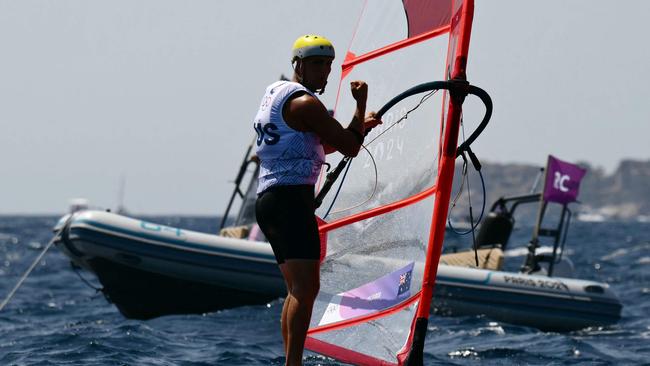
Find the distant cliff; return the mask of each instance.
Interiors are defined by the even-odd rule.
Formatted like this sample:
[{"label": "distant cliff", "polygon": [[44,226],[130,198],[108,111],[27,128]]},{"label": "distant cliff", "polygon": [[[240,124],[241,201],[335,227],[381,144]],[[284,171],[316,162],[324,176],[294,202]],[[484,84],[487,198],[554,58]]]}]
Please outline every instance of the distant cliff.
[{"label": "distant cliff", "polygon": [[[623,160],[612,174],[608,175],[601,169],[593,167],[586,163],[578,164],[587,169],[587,173],[581,184],[579,198],[579,204],[572,204],[573,211],[584,216],[588,215],[610,219],[629,220],[642,219],[646,220],[650,219],[650,161]],[[492,203],[500,197],[526,194],[530,193],[541,166],[518,164],[507,164],[482,162],[482,170],[485,181],[487,194],[487,211]],[[482,197],[480,179],[471,165],[469,171],[472,203],[475,217],[480,209]],[[453,217],[463,219],[467,214],[468,205],[466,191],[458,201],[457,206],[451,213]],[[461,165],[457,164],[453,195],[457,192],[460,185]],[[543,185],[543,176],[538,183],[536,192],[540,191]]]},{"label": "distant cliff", "polygon": [[601,170],[588,167],[588,173],[582,186],[579,198],[586,208],[614,218],[628,219],[637,217],[641,215],[650,216],[650,161],[623,160],[613,174],[607,175]]}]

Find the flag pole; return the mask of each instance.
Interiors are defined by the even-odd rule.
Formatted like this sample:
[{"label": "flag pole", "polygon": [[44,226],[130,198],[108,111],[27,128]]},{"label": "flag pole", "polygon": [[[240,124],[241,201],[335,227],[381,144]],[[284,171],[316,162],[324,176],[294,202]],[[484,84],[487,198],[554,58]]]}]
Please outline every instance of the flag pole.
[{"label": "flag pole", "polygon": [[528,254],[524,265],[522,266],[521,271],[527,273],[533,272],[535,270],[536,264],[535,258],[536,250],[539,246],[539,234],[542,222],[547,206],[547,201],[544,200],[544,193],[547,188],[546,186],[548,181],[549,167],[550,156],[549,155],[544,173],[542,192],[540,195],[540,203],[537,214],[536,223],[531,240],[528,246]]}]

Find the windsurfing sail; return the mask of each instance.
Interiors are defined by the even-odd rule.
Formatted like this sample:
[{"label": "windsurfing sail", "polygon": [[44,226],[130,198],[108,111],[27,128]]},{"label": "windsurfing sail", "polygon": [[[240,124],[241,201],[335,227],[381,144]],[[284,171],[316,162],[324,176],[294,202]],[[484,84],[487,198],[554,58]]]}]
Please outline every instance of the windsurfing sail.
[{"label": "windsurfing sail", "polygon": [[[321,266],[321,289],[314,306],[305,348],[345,362],[362,365],[422,365],[422,352],[439,258],[441,252],[455,163],[463,97],[426,86],[400,96],[382,117],[383,124],[372,130],[365,140],[365,149],[348,166],[340,181],[342,185],[333,189],[326,197],[317,213],[329,222],[318,227],[327,241],[327,256]],[[473,12],[473,0],[395,0],[366,3],[343,64],[335,114],[340,121],[353,115],[355,104],[347,89],[351,80],[365,80],[369,86],[368,111],[375,110],[405,90],[431,80],[464,80]],[[339,155],[327,158],[333,167],[341,159]]]}]

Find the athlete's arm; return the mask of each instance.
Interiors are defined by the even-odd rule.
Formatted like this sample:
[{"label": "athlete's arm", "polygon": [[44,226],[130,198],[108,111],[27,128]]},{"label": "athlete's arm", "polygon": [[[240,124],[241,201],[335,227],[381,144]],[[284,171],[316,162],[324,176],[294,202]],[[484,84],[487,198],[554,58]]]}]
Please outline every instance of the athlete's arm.
[{"label": "athlete's arm", "polygon": [[[376,117],[376,112],[370,112],[365,118],[364,123],[364,127],[365,131],[367,131],[372,128],[382,123],[382,121]],[[322,144],[324,149],[325,154],[329,154],[337,151],[335,148],[321,141]]]},{"label": "athlete's arm", "polygon": [[286,102],[283,109],[283,115],[284,119],[290,127],[296,130],[304,132],[312,132],[319,136],[324,146],[328,146],[332,149],[338,151],[347,156],[355,157],[358,153],[361,143],[355,135],[355,133],[347,129],[343,128],[337,120],[330,116],[326,108],[319,100],[312,96],[305,93]]},{"label": "athlete's arm", "polygon": [[367,83],[360,81],[352,81],[351,86],[352,94],[357,103],[354,116],[347,129],[343,128],[339,122],[331,116],[322,103],[316,98],[306,93],[299,94],[286,102],[283,111],[283,117],[290,127],[297,130],[314,132],[320,137],[326,153],[338,151],[347,156],[355,157],[358,153],[365,133],[365,128],[371,128],[382,122],[375,118],[375,114],[371,113],[364,119],[366,101],[367,97]]},{"label": "athlete's arm", "polygon": [[361,136],[362,142],[365,134],[364,118],[367,98],[367,94],[368,88],[366,83],[362,81],[352,81],[350,84],[351,88],[351,92],[353,97],[357,103],[354,115],[348,127],[350,129],[354,132]]}]

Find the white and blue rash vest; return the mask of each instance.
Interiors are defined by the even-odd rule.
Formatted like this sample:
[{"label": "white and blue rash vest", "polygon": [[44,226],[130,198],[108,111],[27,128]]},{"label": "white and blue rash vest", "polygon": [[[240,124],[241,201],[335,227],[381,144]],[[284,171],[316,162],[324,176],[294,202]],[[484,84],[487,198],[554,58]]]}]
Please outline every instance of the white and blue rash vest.
[{"label": "white and blue rash vest", "polygon": [[319,138],[315,133],[297,131],[287,125],[282,113],[285,102],[293,95],[298,92],[305,92],[317,98],[314,94],[299,83],[287,81],[278,81],[267,87],[258,112],[253,122],[253,126],[257,134],[257,155],[260,161],[260,166],[257,193],[261,193],[270,187],[278,185],[292,185],[315,184],[319,176],[321,167],[325,160],[324,150]]}]

